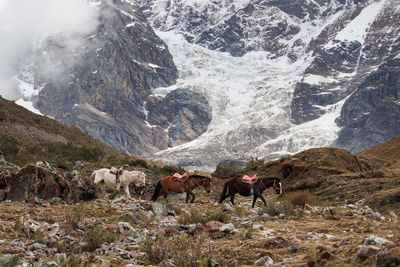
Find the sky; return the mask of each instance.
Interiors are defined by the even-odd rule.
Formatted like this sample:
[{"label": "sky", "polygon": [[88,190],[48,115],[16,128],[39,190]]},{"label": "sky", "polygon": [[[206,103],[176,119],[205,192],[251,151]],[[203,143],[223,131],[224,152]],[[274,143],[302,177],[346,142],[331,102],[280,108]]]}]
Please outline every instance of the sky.
[{"label": "sky", "polygon": [[72,49],[80,46],[81,39],[76,36],[88,34],[96,29],[98,15],[96,9],[83,0],[0,0],[0,93],[3,97],[12,100],[20,99],[21,94],[15,87],[16,84],[15,77],[28,62],[28,56],[31,50],[37,48],[46,37],[50,35],[57,34],[64,36],[68,42],[64,44]]}]

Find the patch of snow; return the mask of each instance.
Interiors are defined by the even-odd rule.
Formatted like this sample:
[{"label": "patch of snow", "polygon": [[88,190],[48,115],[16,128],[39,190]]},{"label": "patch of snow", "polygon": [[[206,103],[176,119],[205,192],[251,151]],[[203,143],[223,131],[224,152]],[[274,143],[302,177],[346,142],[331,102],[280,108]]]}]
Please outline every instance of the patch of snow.
[{"label": "patch of snow", "polygon": [[[354,19],[343,29],[338,33],[334,39],[335,41],[358,42],[364,44],[365,37],[369,29],[376,17],[380,12],[384,6],[386,1],[385,0],[381,1],[372,3],[368,6],[363,9],[358,16]],[[332,40],[324,47],[328,49],[332,47],[336,46]]]},{"label": "patch of snow", "polygon": [[78,107],[86,110],[97,115],[107,119],[112,119],[107,113],[99,110],[93,106],[88,103],[84,103],[86,104],[75,104],[74,107]]},{"label": "patch of snow", "polygon": [[136,23],[137,22],[134,22],[130,23],[126,25],[125,24],[125,28],[134,27]]},{"label": "patch of snow", "polygon": [[337,82],[337,80],[331,77],[325,77],[320,75],[308,74],[304,76],[303,81],[305,83],[312,85],[317,85],[328,84]]},{"label": "patch of snow", "polygon": [[40,111],[41,110],[36,109],[33,105],[33,102],[29,101],[27,101],[21,98],[22,99],[17,100],[15,103],[23,107],[36,114],[40,115],[44,116],[43,115]]}]

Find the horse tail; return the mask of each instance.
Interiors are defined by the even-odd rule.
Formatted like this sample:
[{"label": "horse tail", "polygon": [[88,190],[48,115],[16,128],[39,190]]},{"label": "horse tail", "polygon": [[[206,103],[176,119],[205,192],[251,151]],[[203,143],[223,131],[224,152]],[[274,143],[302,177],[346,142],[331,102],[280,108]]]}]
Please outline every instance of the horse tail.
[{"label": "horse tail", "polygon": [[229,183],[229,181],[225,182],[221,195],[219,201],[219,203],[222,203],[225,198],[225,197]]},{"label": "horse tail", "polygon": [[157,199],[162,188],[161,183],[161,181],[159,181],[156,185],[153,195],[151,199],[153,201],[155,201]]}]

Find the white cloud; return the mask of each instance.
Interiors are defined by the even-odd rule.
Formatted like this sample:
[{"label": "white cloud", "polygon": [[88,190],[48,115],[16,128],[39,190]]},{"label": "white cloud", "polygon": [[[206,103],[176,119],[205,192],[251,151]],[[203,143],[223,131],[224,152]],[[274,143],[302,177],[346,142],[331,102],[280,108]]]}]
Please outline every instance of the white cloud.
[{"label": "white cloud", "polygon": [[48,36],[56,34],[63,36],[65,41],[62,45],[70,47],[71,51],[80,46],[83,39],[80,35],[84,35],[94,31],[97,26],[97,21],[98,15],[96,9],[83,0],[0,0],[0,94],[7,98],[16,99],[18,92],[13,92],[12,79],[20,70],[22,61],[29,55],[34,45],[37,45]]}]

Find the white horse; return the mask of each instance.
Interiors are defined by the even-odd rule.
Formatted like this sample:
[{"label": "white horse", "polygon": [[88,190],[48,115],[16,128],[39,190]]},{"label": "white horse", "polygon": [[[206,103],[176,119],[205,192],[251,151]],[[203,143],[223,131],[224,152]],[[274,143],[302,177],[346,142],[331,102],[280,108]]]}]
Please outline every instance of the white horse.
[{"label": "white horse", "polygon": [[111,188],[115,188],[119,191],[122,184],[126,197],[130,199],[129,184],[133,182],[136,184],[145,185],[146,174],[141,171],[123,171],[121,175],[119,176],[120,182],[116,184],[116,175],[110,173],[110,169],[102,168],[103,169],[96,170],[91,174],[90,179],[94,179],[94,183],[96,184],[104,180],[105,185]]}]

